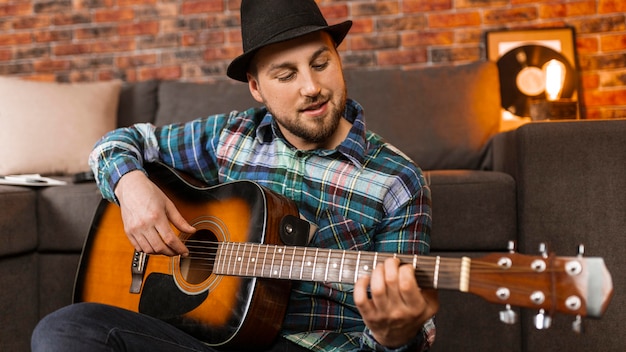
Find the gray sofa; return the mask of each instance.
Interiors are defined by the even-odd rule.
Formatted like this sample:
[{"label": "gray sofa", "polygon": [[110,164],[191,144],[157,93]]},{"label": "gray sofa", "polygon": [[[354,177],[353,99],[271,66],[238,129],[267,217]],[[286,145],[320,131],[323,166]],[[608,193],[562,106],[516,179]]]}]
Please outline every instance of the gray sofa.
[{"label": "gray sofa", "polygon": [[[434,351],[549,351],[559,349],[570,351],[596,350],[609,351],[626,351],[626,341],[620,338],[626,317],[625,278],[617,269],[626,265],[623,231],[626,226],[626,153],[626,120],[531,123],[511,132],[499,133],[500,113],[497,69],[493,63],[478,62],[462,66],[430,68],[412,71],[386,70],[349,70],[346,75],[350,96],[364,105],[368,127],[378,132],[416,161],[425,171],[432,190],[433,206],[432,251],[435,255],[479,257],[494,251],[506,252],[508,240],[516,241],[521,252],[536,254],[539,242],[546,242],[560,255],[574,255],[577,243],[585,243],[588,255],[604,257],[613,274],[615,294],[604,319],[585,322],[586,333],[579,336],[569,331],[570,316],[556,316],[552,329],[537,332],[532,326],[533,311],[521,310],[518,324],[506,325],[499,322],[499,312],[505,308],[473,295],[452,291],[440,291],[441,309],[437,317],[438,336]],[[68,176],[69,185],[37,189],[0,185],[0,276],[3,280],[0,297],[0,351],[28,351],[31,331],[39,319],[54,310],[72,302],[74,276],[82,247],[95,211],[101,199],[93,183],[73,183]],[[160,125],[256,105],[244,85],[224,82],[198,84],[169,81],[149,81],[124,85],[120,95],[118,126],[147,121]]]}]

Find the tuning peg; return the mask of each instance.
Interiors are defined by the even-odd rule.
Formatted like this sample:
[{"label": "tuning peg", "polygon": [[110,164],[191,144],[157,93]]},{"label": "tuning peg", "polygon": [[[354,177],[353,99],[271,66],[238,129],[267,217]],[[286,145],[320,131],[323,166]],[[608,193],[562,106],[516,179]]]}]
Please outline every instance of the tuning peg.
[{"label": "tuning peg", "polygon": [[509,252],[510,253],[512,254],[516,252],[516,242],[511,240],[512,241],[508,241],[507,248]]},{"label": "tuning peg", "polygon": [[579,244],[577,249],[577,253],[578,257],[583,257],[583,256],[585,252],[585,248],[584,244]]},{"label": "tuning peg", "polygon": [[550,328],[552,320],[550,316],[546,314],[544,309],[540,309],[539,313],[535,316],[535,326],[538,330],[542,330]]},{"label": "tuning peg", "polygon": [[572,325],[572,329],[575,333],[580,334],[584,331],[583,330],[582,319],[580,315],[577,315],[575,320],[573,321]]},{"label": "tuning peg", "polygon": [[539,252],[544,258],[548,258],[548,249],[546,243],[543,243],[543,242],[539,244]]},{"label": "tuning peg", "polygon": [[500,311],[500,321],[508,325],[512,325],[516,323],[517,321],[517,313],[511,309],[511,305],[507,304],[504,311]]}]

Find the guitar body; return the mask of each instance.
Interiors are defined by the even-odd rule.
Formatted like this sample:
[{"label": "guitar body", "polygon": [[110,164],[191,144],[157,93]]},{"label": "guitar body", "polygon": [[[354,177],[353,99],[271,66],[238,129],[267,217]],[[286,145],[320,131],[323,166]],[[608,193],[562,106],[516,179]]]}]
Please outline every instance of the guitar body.
[{"label": "guitar body", "polygon": [[100,204],[84,247],[76,279],[74,294],[74,302],[99,302],[154,316],[172,324],[212,346],[224,348],[241,348],[254,341],[256,347],[270,344],[278,333],[283,319],[290,292],[290,281],[258,278],[217,275],[212,271],[218,242],[242,242],[280,244],[279,228],[285,215],[299,216],[294,203],[249,181],[239,181],[214,187],[201,187],[162,165],[149,171],[150,177],[170,198],[187,221],[197,229],[196,233],[179,235],[193,254],[190,259],[157,255],[146,255],[135,251],[126,236],[119,207],[106,201]]}]

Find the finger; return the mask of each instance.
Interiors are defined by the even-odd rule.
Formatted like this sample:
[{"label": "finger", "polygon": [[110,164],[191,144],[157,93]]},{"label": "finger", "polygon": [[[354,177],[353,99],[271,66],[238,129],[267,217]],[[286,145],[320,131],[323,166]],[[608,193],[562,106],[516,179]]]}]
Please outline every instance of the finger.
[{"label": "finger", "polygon": [[189,233],[193,233],[197,230],[193,226],[189,224],[176,207],[170,200],[166,204],[166,214],[168,218],[177,229],[183,232]]},{"label": "finger", "polygon": [[361,276],[355,284],[353,296],[354,301],[362,316],[367,317],[375,308],[372,301],[369,298],[368,290],[370,283],[370,276]]},{"label": "finger", "polygon": [[163,247],[159,248],[159,252],[166,255],[172,256],[176,255],[180,255],[187,256],[189,251],[169,224],[166,221],[166,224],[157,226],[156,229],[159,235],[159,238]]}]

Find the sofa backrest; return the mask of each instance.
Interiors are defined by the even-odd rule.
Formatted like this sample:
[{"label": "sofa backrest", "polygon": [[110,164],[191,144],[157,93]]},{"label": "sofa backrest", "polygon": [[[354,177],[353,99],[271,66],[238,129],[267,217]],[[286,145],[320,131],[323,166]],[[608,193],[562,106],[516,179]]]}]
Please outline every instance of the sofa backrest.
[{"label": "sofa backrest", "polygon": [[[371,70],[361,69],[346,70],[346,80],[348,87],[348,96],[363,105],[368,128],[378,133],[406,154],[425,170],[442,169],[477,169],[480,165],[485,144],[491,136],[498,132],[500,124],[500,104],[498,70],[495,64],[490,62],[477,62],[471,64],[456,66],[434,67],[409,71],[397,69]],[[186,121],[219,113],[227,113],[233,110],[242,110],[261,105],[250,96],[247,85],[238,82],[224,81],[208,83],[196,83],[173,81],[145,81],[124,86],[121,94],[118,121],[118,126],[127,126],[139,122],[151,122],[157,125]]]},{"label": "sofa backrest", "polygon": [[476,169],[480,167],[484,147],[489,138],[499,131],[501,116],[499,80],[497,66],[491,62],[476,62],[458,66],[432,67],[414,70],[347,70],[346,75],[349,96],[357,101],[364,107],[366,123],[369,129],[379,134],[406,154],[425,170],[446,169]]}]

